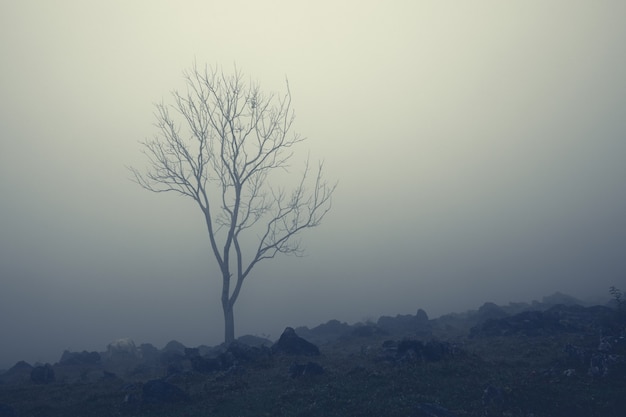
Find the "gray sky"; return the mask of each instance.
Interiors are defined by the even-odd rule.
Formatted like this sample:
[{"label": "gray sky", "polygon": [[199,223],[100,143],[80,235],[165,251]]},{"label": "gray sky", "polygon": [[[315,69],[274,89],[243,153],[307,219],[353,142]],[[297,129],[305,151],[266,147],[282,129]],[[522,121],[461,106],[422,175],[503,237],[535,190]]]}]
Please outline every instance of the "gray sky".
[{"label": "gray sky", "polygon": [[622,1],[315,1],[158,1],[8,0],[0,5],[0,369],[18,361],[57,361],[63,349],[100,351],[113,339],[124,337],[161,346],[173,338],[189,345],[220,343],[223,332],[217,265],[212,261],[201,213],[190,199],[146,192],[130,181],[125,165],[143,166],[139,141],[154,135],[153,103],[169,99],[170,91],[183,86],[182,71],[196,62],[239,68],[268,91],[281,91],[288,76],[297,116],[295,129],[309,138],[302,149],[325,161],[328,177],[339,180],[332,211],[322,226],[304,235],[307,257],[282,258],[260,265],[245,285],[235,310],[237,334],[269,334],[275,339],[286,325],[316,325],[333,318],[353,322],[382,315],[409,314],[422,307],[432,316],[476,307],[485,302],[531,301],[558,290],[579,297],[606,295],[609,285],[624,286],[626,266],[626,77],[626,3]]}]

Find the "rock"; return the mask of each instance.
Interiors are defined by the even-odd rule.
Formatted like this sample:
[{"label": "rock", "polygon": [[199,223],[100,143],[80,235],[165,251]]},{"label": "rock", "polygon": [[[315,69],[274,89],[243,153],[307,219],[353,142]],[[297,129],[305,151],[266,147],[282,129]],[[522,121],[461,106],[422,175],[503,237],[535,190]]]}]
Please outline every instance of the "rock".
[{"label": "rock", "polygon": [[237,342],[250,346],[255,347],[270,346],[274,343],[272,341],[266,338],[252,335],[245,335],[238,338]]},{"label": "rock", "polygon": [[298,336],[293,328],[287,327],[282,334],[279,339],[271,348],[272,353],[292,355],[296,355],[315,356],[320,354],[319,350],[317,346]]},{"label": "rock", "polygon": [[558,292],[556,292],[549,296],[544,296],[542,299],[542,303],[549,306],[562,305],[568,306],[577,305],[583,305],[582,301],[576,298],[569,295]]},{"label": "rock", "polygon": [[358,325],[352,330],[351,335],[359,338],[364,337],[371,337],[384,335],[388,335],[389,333],[375,325],[366,324],[364,325]]},{"label": "rock", "polygon": [[175,340],[171,340],[173,341],[168,342],[164,348],[163,347],[162,352],[175,352],[183,356],[185,352],[185,348],[186,348],[183,344]]},{"label": "rock", "polygon": [[488,320],[495,320],[503,318],[508,315],[503,308],[499,306],[492,302],[486,302],[479,308],[477,313],[479,322],[484,322]]},{"label": "rock", "polygon": [[129,357],[134,358],[139,358],[138,351],[135,344],[133,340],[129,338],[121,338],[123,339],[118,339],[112,342],[107,345],[107,350],[106,354],[107,358]]},{"label": "rock", "polygon": [[149,404],[172,403],[184,402],[189,400],[187,394],[182,390],[176,386],[160,379],[150,380],[143,385],[142,392],[142,398],[143,402]]},{"label": "rock", "polygon": [[101,358],[100,354],[97,352],[89,352],[85,351],[79,352],[72,352],[65,350],[62,355],[59,361],[59,365],[69,366],[86,365],[96,365],[100,364]]},{"label": "rock", "polygon": [[597,331],[601,324],[610,313],[610,308],[601,306],[585,307],[578,305],[564,305],[560,304],[543,311],[536,310],[526,311],[500,319],[492,319],[473,327],[470,332],[470,337],[491,336],[503,336],[514,335],[537,336],[552,335],[556,333],[571,332]]},{"label": "rock", "polygon": [[192,370],[197,372],[206,374],[209,373],[216,372],[223,369],[222,363],[219,359],[215,358],[211,358],[198,355],[194,357],[190,358]]},{"label": "rock", "polygon": [[138,349],[140,356],[143,361],[154,362],[158,360],[159,355],[159,351],[156,347],[149,343],[142,343]]},{"label": "rock", "polygon": [[304,376],[319,375],[324,374],[324,368],[317,363],[313,362],[309,362],[306,364],[299,364],[295,363],[290,366],[289,370],[289,374],[292,378],[296,378]]},{"label": "rock", "polygon": [[421,403],[416,406],[416,410],[412,417],[457,417],[457,415],[443,407],[435,404],[427,403]]},{"label": "rock", "polygon": [[40,365],[33,368],[31,372],[30,377],[31,381],[36,384],[47,384],[55,381],[55,374],[53,368],[49,363],[44,365]]},{"label": "rock", "polygon": [[428,323],[429,319],[429,318],[427,314],[424,310],[420,308],[417,312],[415,318],[416,316],[416,319],[419,324],[423,324]]},{"label": "rock", "polygon": [[16,384],[24,383],[30,381],[30,376],[33,369],[31,365],[24,361],[19,361],[11,368],[0,375],[0,383],[9,384],[9,385]]},{"label": "rock", "polygon": [[377,327],[389,334],[394,334],[401,335],[409,333],[419,335],[419,337],[425,338],[429,336],[432,330],[429,321],[428,316],[424,310],[419,309],[415,315],[396,315],[396,317],[382,316],[377,320]]},{"label": "rock", "polygon": [[236,341],[235,341],[230,344],[225,353],[230,355],[235,362],[242,363],[256,362],[257,361],[269,357],[271,353],[270,348],[263,346],[260,347],[252,346]]}]

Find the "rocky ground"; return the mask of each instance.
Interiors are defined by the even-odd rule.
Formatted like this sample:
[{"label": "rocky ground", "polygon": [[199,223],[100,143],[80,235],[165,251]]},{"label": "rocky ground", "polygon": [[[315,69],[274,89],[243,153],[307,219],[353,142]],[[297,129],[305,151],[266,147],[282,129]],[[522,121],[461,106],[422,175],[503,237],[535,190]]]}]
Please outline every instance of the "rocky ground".
[{"label": "rocky ground", "polygon": [[422,309],[413,315],[380,318],[375,322],[352,325],[331,321],[311,329],[304,327],[286,330],[276,343],[253,336],[245,336],[229,346],[187,348],[174,340],[160,350],[149,344],[136,346],[128,339],[110,344],[106,352],[64,352],[58,363],[30,365],[22,361],[0,375],[0,417],[111,416],[392,416],[412,417],[493,416],[529,417],[556,416],[606,417],[626,415],[626,317],[624,305],[616,303],[612,306],[583,306],[576,300],[557,294],[537,303],[500,306],[488,302],[477,310],[430,319]]}]

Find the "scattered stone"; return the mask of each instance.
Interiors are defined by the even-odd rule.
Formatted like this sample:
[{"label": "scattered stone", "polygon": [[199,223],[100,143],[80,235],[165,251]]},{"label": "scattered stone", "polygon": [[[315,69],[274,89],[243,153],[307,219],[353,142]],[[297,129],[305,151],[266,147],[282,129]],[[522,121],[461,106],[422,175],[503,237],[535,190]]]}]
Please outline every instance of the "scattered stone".
[{"label": "scattered stone", "polygon": [[320,354],[319,349],[317,346],[298,336],[293,328],[287,327],[284,331],[279,339],[271,348],[272,353],[292,355],[296,355],[315,356]]},{"label": "scattered stone", "polygon": [[55,374],[53,368],[49,363],[44,365],[40,365],[33,368],[31,372],[30,377],[31,381],[36,384],[47,384],[55,381]]}]

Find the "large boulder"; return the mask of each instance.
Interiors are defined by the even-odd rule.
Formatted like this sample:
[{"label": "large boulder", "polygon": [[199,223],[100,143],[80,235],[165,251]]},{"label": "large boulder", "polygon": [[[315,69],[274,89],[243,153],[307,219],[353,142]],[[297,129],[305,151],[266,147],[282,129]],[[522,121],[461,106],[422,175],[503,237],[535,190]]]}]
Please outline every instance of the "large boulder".
[{"label": "large boulder", "polygon": [[349,324],[334,319],[310,329],[305,326],[299,327],[295,330],[297,334],[313,343],[319,344],[323,344],[335,341],[347,335],[351,332],[352,328]]},{"label": "large boulder", "polygon": [[101,358],[100,354],[97,352],[89,352],[85,351],[79,352],[72,352],[65,350],[62,355],[58,363],[60,365],[68,366],[87,365],[96,365],[100,364]]},{"label": "large boulder", "polygon": [[501,307],[492,302],[486,302],[479,308],[477,313],[479,322],[485,322],[488,320],[495,320],[503,318],[508,315],[505,310]]},{"label": "large boulder", "polygon": [[0,383],[10,385],[24,383],[30,381],[30,377],[33,367],[28,363],[24,361],[19,361],[12,367],[2,374],[0,374]]},{"label": "large boulder", "polygon": [[122,338],[113,341],[107,345],[106,357],[107,359],[122,358],[139,358],[139,353],[137,348],[133,340],[129,338]]},{"label": "large boulder", "polygon": [[31,381],[36,384],[48,384],[55,381],[55,374],[53,368],[49,363],[44,365],[39,365],[33,368],[31,372],[30,377]]},{"label": "large boulder", "polygon": [[242,343],[249,346],[258,347],[267,346],[271,346],[273,342],[265,337],[261,337],[252,335],[245,335],[237,338],[237,342]]},{"label": "large boulder", "polygon": [[271,348],[272,353],[292,355],[297,355],[314,356],[320,354],[319,349],[317,346],[298,336],[293,328],[287,327],[282,334],[279,339]]},{"label": "large boulder", "polygon": [[419,309],[416,315],[396,315],[395,317],[385,316],[380,317],[377,322],[377,327],[389,334],[401,335],[404,334],[418,334],[422,337],[426,337],[430,334],[431,329],[428,316],[424,310]]}]

